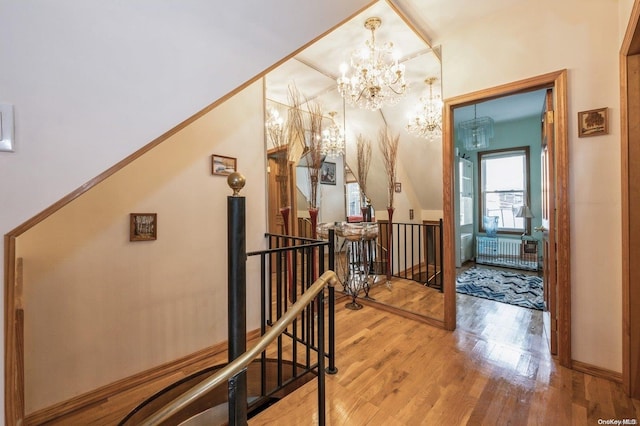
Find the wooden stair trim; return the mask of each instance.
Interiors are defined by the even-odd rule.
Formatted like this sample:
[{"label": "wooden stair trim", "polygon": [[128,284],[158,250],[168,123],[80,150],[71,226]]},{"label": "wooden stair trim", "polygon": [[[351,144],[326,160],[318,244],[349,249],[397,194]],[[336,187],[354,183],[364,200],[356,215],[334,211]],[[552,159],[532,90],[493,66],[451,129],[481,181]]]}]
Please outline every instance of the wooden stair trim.
[{"label": "wooden stair trim", "polygon": [[[24,424],[43,424],[78,410],[86,408],[99,403],[120,393],[133,388],[173,374],[221,353],[227,349],[228,343],[224,341],[186,356],[125,378],[62,402],[50,406],[27,415],[24,420]],[[257,329],[247,333],[247,341],[258,338],[261,330]]]}]

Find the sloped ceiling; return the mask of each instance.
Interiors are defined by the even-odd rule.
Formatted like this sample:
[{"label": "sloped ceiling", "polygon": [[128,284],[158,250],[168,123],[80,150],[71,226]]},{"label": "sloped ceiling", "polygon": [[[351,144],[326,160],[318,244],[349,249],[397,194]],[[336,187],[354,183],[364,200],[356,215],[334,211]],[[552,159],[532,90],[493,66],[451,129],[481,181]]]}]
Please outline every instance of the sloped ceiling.
[{"label": "sloped ceiling", "polygon": [[[440,137],[429,140],[412,136],[405,129],[407,117],[421,97],[427,93],[428,87],[423,81],[428,77],[438,78],[433,87],[434,96],[441,96],[441,69],[439,48],[430,44],[437,36],[465,23],[465,19],[476,19],[496,8],[504,7],[504,1],[490,0],[479,5],[468,3],[463,10],[454,9],[443,0],[403,0],[394,2],[399,11],[410,18],[412,27],[385,1],[379,1],[308,47],[268,74],[266,81],[267,107],[279,109],[283,115],[289,102],[289,87],[294,84],[304,99],[319,102],[325,115],[330,111],[337,111],[336,121],[344,125],[347,148],[346,163],[351,169],[356,169],[356,140],[360,135],[371,141],[373,154],[367,185],[368,195],[375,209],[383,209],[387,206],[386,176],[378,145],[378,133],[386,126],[391,133],[400,137],[398,160],[399,179],[403,182],[403,189],[412,192],[422,210],[440,210],[442,206],[442,142]],[[382,18],[382,25],[375,33],[377,43],[392,42],[401,54],[401,62],[405,65],[408,87],[407,94],[395,105],[373,112],[352,107],[344,101],[337,90],[336,83],[341,63],[348,62],[351,52],[362,47],[371,34],[364,26],[365,19],[374,16]],[[513,119],[532,114],[539,114],[542,103],[535,94],[520,95],[521,106],[515,108],[504,100],[494,100],[484,106],[483,114],[491,115],[496,121]],[[456,121],[473,118],[473,107],[458,108],[453,116]]]}]

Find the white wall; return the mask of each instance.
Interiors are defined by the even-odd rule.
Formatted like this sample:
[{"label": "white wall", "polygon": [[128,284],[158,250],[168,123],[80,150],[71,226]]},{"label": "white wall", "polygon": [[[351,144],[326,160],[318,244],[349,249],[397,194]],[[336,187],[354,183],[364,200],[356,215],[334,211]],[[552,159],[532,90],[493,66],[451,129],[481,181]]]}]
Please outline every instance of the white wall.
[{"label": "white wall", "polygon": [[[247,251],[264,249],[266,169],[261,82],[257,82],[176,134],[149,152],[17,238],[16,253],[24,261],[25,359],[25,404],[27,414],[190,354],[227,340],[227,196],[232,194],[225,177],[211,174],[211,154],[236,157],[239,170],[248,182],[240,194],[246,198]],[[247,266],[247,329],[259,329],[259,260],[251,257]],[[129,242],[129,216],[132,212],[157,213],[158,235],[155,241]]]},{"label": "white wall", "polygon": [[326,158],[325,162],[335,163],[336,169],[336,174],[335,185],[325,184],[318,184],[318,190],[320,197],[318,223],[329,223],[346,221],[346,207],[344,169],[344,158],[341,156],[333,158]]},{"label": "white wall", "polygon": [[620,44],[622,44],[629,21],[630,16],[635,0],[619,0],[619,22],[620,26],[619,29],[619,38]]},{"label": "white wall", "polygon": [[[618,70],[618,2],[614,0],[582,0],[562,1],[545,0],[536,2],[516,2],[473,25],[440,36],[434,42],[443,46],[444,94],[446,98],[566,68],[568,72],[568,122],[570,164],[571,266],[572,292],[572,355],[574,359],[615,371],[621,371],[622,348],[621,329],[620,144]],[[577,139],[576,112],[600,107],[609,107],[610,135],[581,139]]]},{"label": "white wall", "polygon": [[300,2],[293,0],[230,2],[225,3],[194,0],[177,2],[146,0],[134,2],[110,2],[62,0],[55,2],[0,0],[0,57],[3,61],[0,76],[0,102],[15,104],[16,153],[0,153],[0,232],[6,233],[182,121],[329,28],[367,3],[363,0]]}]

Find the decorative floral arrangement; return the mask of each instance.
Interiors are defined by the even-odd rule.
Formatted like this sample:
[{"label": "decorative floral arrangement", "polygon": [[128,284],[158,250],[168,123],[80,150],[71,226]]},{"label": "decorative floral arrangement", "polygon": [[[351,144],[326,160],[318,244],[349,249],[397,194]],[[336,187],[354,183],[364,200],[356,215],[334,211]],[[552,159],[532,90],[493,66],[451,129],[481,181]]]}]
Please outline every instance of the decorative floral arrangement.
[{"label": "decorative floral arrangement", "polygon": [[394,136],[390,135],[387,128],[382,128],[379,133],[379,146],[382,153],[385,170],[387,175],[388,193],[388,208],[393,208],[395,188],[397,173],[397,157],[399,142],[399,135]]},{"label": "decorative floral arrangement", "polygon": [[372,153],[371,141],[367,139],[361,134],[357,138],[357,143],[356,147],[357,151],[357,178],[360,189],[362,199],[361,200],[361,205],[364,206],[367,204],[367,193],[366,182],[370,166]]},{"label": "decorative floral arrangement", "polygon": [[310,134],[307,143],[307,167],[310,189],[308,204],[310,210],[318,208],[318,188],[323,159],[322,150],[322,124],[323,118],[321,105],[317,102],[308,102],[307,102],[310,119],[309,122],[309,128]]},{"label": "decorative floral arrangement", "polygon": [[306,147],[305,138],[305,130],[303,112],[301,109],[302,102],[300,94],[295,84],[293,84],[288,86],[288,101],[290,106],[288,113],[286,132],[287,141],[289,149],[288,152],[288,162],[297,163],[300,159]]}]

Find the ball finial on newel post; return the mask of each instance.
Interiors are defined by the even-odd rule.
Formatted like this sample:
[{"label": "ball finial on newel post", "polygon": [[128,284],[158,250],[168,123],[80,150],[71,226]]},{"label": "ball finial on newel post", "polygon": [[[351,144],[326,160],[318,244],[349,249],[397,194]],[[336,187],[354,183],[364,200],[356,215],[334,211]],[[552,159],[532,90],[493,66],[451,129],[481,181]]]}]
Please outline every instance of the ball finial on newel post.
[{"label": "ball finial on newel post", "polygon": [[241,189],[245,186],[246,180],[242,174],[238,172],[234,172],[229,175],[227,179],[227,182],[230,188],[233,189],[233,196],[238,196]]}]

